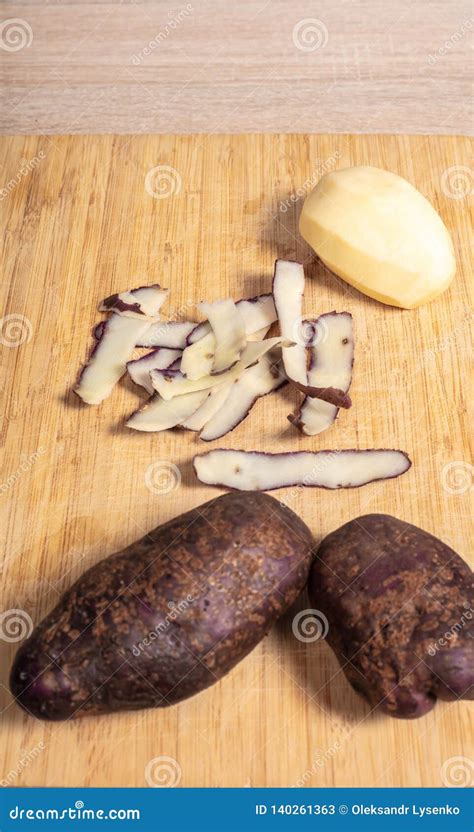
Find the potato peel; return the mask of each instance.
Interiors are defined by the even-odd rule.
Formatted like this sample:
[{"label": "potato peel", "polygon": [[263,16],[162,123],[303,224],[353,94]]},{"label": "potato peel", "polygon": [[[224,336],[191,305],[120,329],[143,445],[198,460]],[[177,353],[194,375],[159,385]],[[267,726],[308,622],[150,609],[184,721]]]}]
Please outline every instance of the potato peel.
[{"label": "potato peel", "polygon": [[212,303],[204,302],[198,305],[199,310],[206,316],[211,326],[215,341],[213,353],[212,372],[217,374],[224,372],[236,363],[246,345],[246,332],[244,320],[236,304],[229,298]]},{"label": "potato peel", "polygon": [[280,370],[276,361],[270,356],[264,356],[257,364],[246,369],[238,379],[231,384],[230,390],[222,406],[204,426],[200,434],[200,440],[211,441],[222,437],[236,428],[249,414],[257,400],[287,383],[286,377]]},{"label": "potato peel", "polygon": [[150,373],[151,369],[166,369],[170,367],[179,360],[182,354],[180,350],[175,350],[163,348],[158,348],[144,356],[127,362],[127,370],[133,382],[139,386],[142,386],[148,393],[153,394],[154,390],[151,382]]},{"label": "potato peel", "polygon": [[259,342],[249,342],[243,352],[241,357],[233,367],[224,373],[212,375],[208,375],[196,380],[189,379],[179,370],[151,370],[151,378],[154,389],[166,400],[185,393],[210,388],[225,382],[236,380],[246,368],[254,364],[268,351],[282,344],[289,344],[280,337],[276,337]]},{"label": "potato peel", "polygon": [[272,454],[264,452],[223,449],[216,449],[194,457],[193,464],[198,479],[205,484],[245,491],[265,491],[294,486],[334,489],[359,487],[374,481],[398,477],[410,468],[411,462],[404,451],[383,449],[353,450],[324,450],[316,452],[294,452]]},{"label": "potato peel", "polygon": [[[282,337],[291,341],[295,339],[295,333],[299,330],[302,319],[302,306],[305,282],[303,265],[294,261],[289,261],[278,259],[275,263],[275,267],[273,283],[273,296],[280,326],[280,332]],[[283,347],[282,352],[285,371],[289,380],[301,389],[301,385],[307,385],[307,362],[306,345],[302,343],[297,343],[290,349]]]},{"label": "potato peel", "polygon": [[[309,348],[308,386],[303,391],[312,390],[319,395],[311,397],[307,395],[298,412],[287,418],[306,435],[316,435],[331,426],[337,418],[339,407],[352,402],[347,394],[351,383],[354,357],[354,341],[352,317],[348,312],[332,312],[321,315],[316,321],[305,322],[312,327],[312,336]],[[328,386],[329,382],[335,383],[338,387]]]},{"label": "potato peel", "polygon": [[169,289],[162,289],[158,283],[153,285],[140,287],[120,293],[116,293],[103,300],[99,306],[99,311],[112,312],[125,316],[141,318],[146,317],[156,319],[160,308],[168,297],[169,293]]}]

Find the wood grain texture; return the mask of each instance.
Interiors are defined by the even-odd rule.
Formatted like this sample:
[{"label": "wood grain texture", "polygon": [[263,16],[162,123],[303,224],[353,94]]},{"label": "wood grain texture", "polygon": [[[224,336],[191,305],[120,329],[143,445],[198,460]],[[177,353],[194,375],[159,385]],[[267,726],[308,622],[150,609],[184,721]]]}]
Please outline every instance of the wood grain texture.
[{"label": "wood grain texture", "polygon": [[[351,491],[294,490],[278,492],[311,527],[317,539],[356,515],[372,511],[388,512],[437,534],[467,559],[471,530],[469,521],[468,374],[472,242],[467,199],[450,197],[447,169],[469,166],[470,143],[464,138],[294,135],[246,136],[27,137],[3,138],[0,151],[10,186],[0,203],[5,216],[1,315],[2,407],[2,473],[0,513],[3,557],[0,610],[21,609],[37,622],[77,576],[88,567],[164,521],[220,493],[195,482],[190,459],[204,444],[188,432],[142,435],[123,428],[124,418],[137,406],[137,391],[124,381],[101,407],[83,407],[70,391],[79,365],[88,353],[98,300],[117,290],[156,280],[172,289],[168,315],[187,318],[197,300],[254,295],[270,289],[275,257],[301,259],[308,275],[304,310],[310,317],[335,308],[353,313],[357,340],[351,411],[342,413],[332,430],[313,439],[302,437],[285,420],[298,395],[288,389],[260,400],[249,418],[216,447],[281,450],[339,447],[399,447],[409,452],[414,465],[405,477]],[[144,771],[149,760],[166,754],[178,762],[183,786],[289,786],[303,780],[306,786],[439,786],[444,760],[469,753],[469,704],[440,704],[425,719],[404,723],[373,714],[349,687],[325,643],[303,644],[292,633],[293,609],[258,648],[221,683],[174,708],[52,724],[35,722],[17,708],[8,694],[8,670],[17,644],[1,639],[1,775],[14,785],[146,786]],[[386,307],[357,293],[319,265],[296,229],[302,197],[322,170],[360,163],[376,164],[406,176],[434,203],[453,234],[459,270],[450,290],[430,305],[410,312]],[[178,186],[168,198],[152,198],[144,187],[146,173],[157,164],[171,166]],[[182,483],[165,494],[147,487],[145,473],[162,461],[178,465]],[[303,597],[296,610],[309,606]]]},{"label": "wood grain texture", "polygon": [[472,132],[472,4],[467,0],[350,0],[334,0],[319,7],[309,0],[197,0],[174,5],[165,0],[102,0],[49,2],[26,0],[3,3],[2,18],[24,19],[16,45],[26,44],[16,51],[1,51],[2,65],[0,131],[7,134],[116,133],[362,132],[455,134]]}]

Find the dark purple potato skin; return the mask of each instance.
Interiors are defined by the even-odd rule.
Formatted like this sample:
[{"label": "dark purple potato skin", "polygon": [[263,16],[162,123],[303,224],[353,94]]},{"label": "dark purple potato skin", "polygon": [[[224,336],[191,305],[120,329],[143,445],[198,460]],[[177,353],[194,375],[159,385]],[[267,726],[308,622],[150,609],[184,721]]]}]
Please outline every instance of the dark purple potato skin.
[{"label": "dark purple potato skin", "polygon": [[[20,706],[39,719],[56,720],[117,711],[172,705],[216,683],[253,649],[297,597],[307,581],[312,555],[312,534],[298,516],[265,493],[241,492],[223,495],[164,524],[124,550],[99,562],[80,578],[19,649],[11,671],[10,687]],[[184,607],[174,617],[169,615],[172,603]],[[148,646],[136,647],[148,636]]]},{"label": "dark purple potato skin", "polygon": [[443,542],[423,530],[388,515],[372,514],[354,519],[327,536],[320,545],[310,573],[309,590],[312,605],[327,617],[329,625],[327,638],[352,686],[376,707],[395,718],[417,718],[429,712],[438,698],[449,701],[474,698],[474,610],[473,573],[464,560]]}]

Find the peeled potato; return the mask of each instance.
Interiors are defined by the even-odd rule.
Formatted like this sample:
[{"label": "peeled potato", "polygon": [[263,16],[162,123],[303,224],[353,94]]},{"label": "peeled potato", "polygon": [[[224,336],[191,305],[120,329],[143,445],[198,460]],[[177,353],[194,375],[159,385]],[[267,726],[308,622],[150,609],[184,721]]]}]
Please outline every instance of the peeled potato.
[{"label": "peeled potato", "polygon": [[305,200],[300,219],[300,232],[327,267],[363,293],[387,304],[404,308],[414,308],[433,299],[448,288],[456,269],[453,244],[449,232],[438,214],[425,197],[404,179],[388,171],[368,166],[358,166],[329,173],[324,176]]}]

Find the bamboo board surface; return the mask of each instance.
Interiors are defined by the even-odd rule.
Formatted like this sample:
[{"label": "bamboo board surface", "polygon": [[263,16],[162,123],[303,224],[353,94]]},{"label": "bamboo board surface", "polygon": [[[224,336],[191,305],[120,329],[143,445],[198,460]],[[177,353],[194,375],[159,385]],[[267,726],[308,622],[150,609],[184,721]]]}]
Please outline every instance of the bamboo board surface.
[{"label": "bamboo board surface", "polygon": [[[136,391],[124,381],[101,407],[83,407],[69,390],[91,343],[91,326],[102,317],[95,308],[103,296],[154,280],[172,289],[166,312],[172,317],[191,317],[197,300],[251,296],[269,290],[276,256],[304,261],[307,278],[305,312],[313,316],[333,309],[351,311],[356,325],[356,361],[351,392],[353,405],[326,434],[310,439],[300,436],[285,420],[298,396],[288,389],[262,399],[245,422],[214,447],[278,450],[359,447],[399,447],[409,452],[414,467],[399,479],[350,491],[298,490],[278,492],[311,527],[317,540],[354,516],[373,511],[387,512],[428,529],[468,558],[471,469],[467,431],[471,248],[466,179],[471,152],[468,139],[451,137],[333,136],[304,135],[186,136],[2,137],[4,240],[2,288],[2,475],[0,513],[3,557],[0,610],[20,609],[27,630],[29,617],[36,623],[83,570],[161,523],[219,493],[196,482],[192,471],[191,456],[208,448],[189,432],[138,434],[122,426],[138,400]],[[426,718],[408,723],[373,714],[351,689],[323,641],[305,644],[292,635],[292,616],[309,605],[304,596],[248,658],[216,686],[174,708],[49,724],[32,720],[15,706],[8,692],[8,670],[17,645],[11,631],[1,638],[1,776],[14,786],[143,786],[149,761],[166,756],[174,773],[163,781],[186,786],[440,786],[452,757],[469,756],[469,704],[439,704]],[[411,312],[386,307],[357,293],[322,267],[296,231],[302,197],[325,170],[363,163],[382,166],[407,177],[434,203],[454,236],[459,270],[450,290],[431,304]],[[162,164],[172,168],[157,199],[148,192],[160,184],[147,172]],[[178,466],[181,482],[154,477],[162,462]],[[148,779],[158,779],[160,762],[148,767]]]}]

